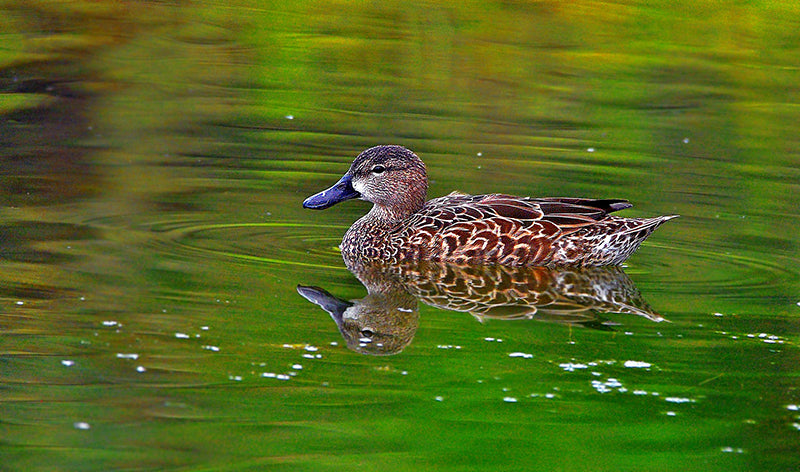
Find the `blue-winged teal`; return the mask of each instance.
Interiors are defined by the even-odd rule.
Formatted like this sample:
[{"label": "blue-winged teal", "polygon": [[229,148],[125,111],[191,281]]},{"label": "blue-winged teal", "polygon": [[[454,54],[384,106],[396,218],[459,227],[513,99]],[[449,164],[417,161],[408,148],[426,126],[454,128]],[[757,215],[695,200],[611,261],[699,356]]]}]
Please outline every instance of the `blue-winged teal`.
[{"label": "blue-winged teal", "polygon": [[616,265],[624,262],[658,226],[677,215],[641,219],[612,216],[608,213],[632,207],[628,201],[615,199],[545,198],[519,197],[501,194],[469,195],[455,193],[426,202],[427,178],[425,165],[413,152],[401,146],[385,145],[370,148],[358,155],[345,175],[332,187],[306,199],[302,206],[311,209],[324,209],[347,199],[359,198],[373,203],[373,208],[346,231],[341,246],[343,255],[349,258],[395,262],[411,260],[434,260],[461,263],[497,263],[505,265],[545,266],[587,266]]}]

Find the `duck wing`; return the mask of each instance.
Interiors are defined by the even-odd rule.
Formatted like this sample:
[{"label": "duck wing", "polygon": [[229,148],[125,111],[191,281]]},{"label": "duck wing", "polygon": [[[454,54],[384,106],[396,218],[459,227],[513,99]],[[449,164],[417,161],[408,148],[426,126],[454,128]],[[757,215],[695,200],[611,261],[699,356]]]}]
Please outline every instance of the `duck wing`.
[{"label": "duck wing", "polygon": [[519,197],[502,194],[472,195],[453,194],[429,201],[420,213],[438,218],[445,227],[451,224],[473,221],[488,220],[499,218],[520,222],[525,227],[537,222],[548,222],[563,230],[569,231],[593,224],[605,218],[609,213],[632,207],[628,201],[619,199],[589,199],[556,197],[542,198]]},{"label": "duck wing", "polygon": [[633,207],[627,200],[617,199],[588,199],[553,197],[531,199],[531,201],[537,203],[544,214],[543,219],[552,222],[564,231],[570,232],[603,220],[609,213]]},{"label": "duck wing", "polygon": [[399,245],[407,248],[406,257],[417,259],[447,260],[453,262],[488,262],[515,265],[548,264],[552,255],[553,243],[561,237],[597,223],[611,211],[625,208],[631,205],[623,200],[598,200],[567,198],[539,198],[517,197],[503,194],[467,195],[456,193],[428,201],[423,208],[408,219],[389,236]]}]

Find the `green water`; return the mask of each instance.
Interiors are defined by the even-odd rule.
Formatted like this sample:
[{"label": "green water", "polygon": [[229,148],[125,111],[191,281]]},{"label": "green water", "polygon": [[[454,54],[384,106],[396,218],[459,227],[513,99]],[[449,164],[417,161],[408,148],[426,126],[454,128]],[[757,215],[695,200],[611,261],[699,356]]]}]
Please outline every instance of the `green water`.
[{"label": "green water", "polygon": [[[789,2],[653,2],[631,3],[553,2],[466,3],[455,6],[401,2],[229,2],[222,8],[211,3],[0,1],[0,471],[213,470],[694,470],[797,470],[800,466],[800,174],[800,8]],[[667,321],[608,312],[589,327],[555,318],[476,317],[423,299],[404,307],[418,314],[409,343],[392,356],[371,356],[351,349],[331,316],[299,295],[296,286],[318,286],[339,299],[363,301],[368,293],[335,249],[345,229],[369,208],[362,202],[347,202],[320,213],[301,209],[301,200],[335,182],[360,150],[381,143],[404,144],[427,162],[432,197],[453,191],[628,199],[636,205],[625,216],[683,215],[660,228],[624,267],[638,297]]]}]

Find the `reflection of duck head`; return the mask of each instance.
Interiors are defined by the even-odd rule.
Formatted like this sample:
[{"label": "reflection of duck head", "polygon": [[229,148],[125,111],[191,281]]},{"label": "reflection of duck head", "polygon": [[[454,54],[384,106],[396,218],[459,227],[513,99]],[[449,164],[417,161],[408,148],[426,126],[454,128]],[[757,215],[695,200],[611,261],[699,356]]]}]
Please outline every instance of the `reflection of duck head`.
[{"label": "reflection of duck head", "polygon": [[370,293],[362,299],[350,302],[342,300],[317,287],[298,286],[297,290],[306,299],[318,305],[328,312],[336,323],[349,348],[360,353],[375,355],[389,355],[401,352],[413,339],[418,325],[419,315],[417,299],[407,292],[401,289]]},{"label": "reflection of duck head", "polygon": [[365,263],[345,259],[347,267],[369,291],[365,298],[351,302],[341,301],[320,288],[298,286],[299,293],[331,314],[350,348],[366,354],[397,354],[411,342],[418,324],[417,299],[433,306],[453,311],[468,312],[481,321],[488,319],[530,319],[609,330],[613,324],[598,315],[606,313],[634,314],[656,322],[665,320],[649,307],[631,280],[620,268],[611,267],[554,269],[538,267],[466,266],[435,262],[405,264]]}]

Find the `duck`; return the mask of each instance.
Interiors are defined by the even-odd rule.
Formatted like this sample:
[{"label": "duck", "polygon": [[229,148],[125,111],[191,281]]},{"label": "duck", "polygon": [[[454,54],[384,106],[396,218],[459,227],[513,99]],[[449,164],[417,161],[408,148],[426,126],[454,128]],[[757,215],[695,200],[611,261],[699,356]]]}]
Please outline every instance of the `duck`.
[{"label": "duck", "polygon": [[356,157],[347,172],[332,186],[305,199],[302,206],[307,209],[321,210],[350,199],[361,199],[373,204],[372,208],[346,231],[339,247],[345,259],[394,263],[413,261],[437,261],[461,264],[495,264],[513,266],[576,267],[620,265],[629,258],[646,238],[665,222],[679,215],[670,215],[647,218],[627,218],[610,214],[633,206],[627,200],[554,197],[521,197],[499,193],[472,195],[456,192],[427,201],[428,180],[425,164],[414,152],[400,145],[378,145],[365,150]]}]

